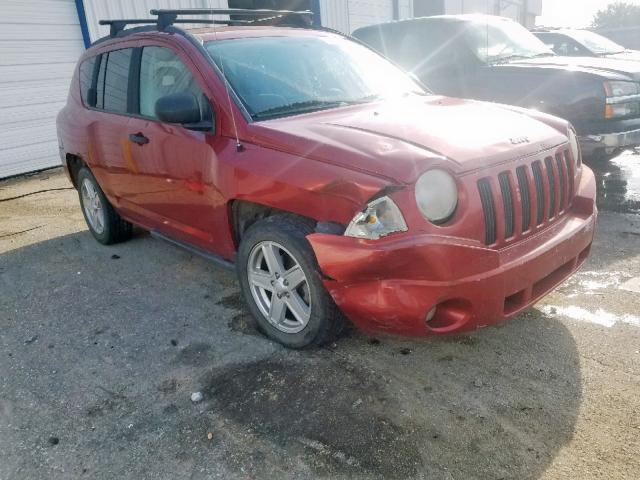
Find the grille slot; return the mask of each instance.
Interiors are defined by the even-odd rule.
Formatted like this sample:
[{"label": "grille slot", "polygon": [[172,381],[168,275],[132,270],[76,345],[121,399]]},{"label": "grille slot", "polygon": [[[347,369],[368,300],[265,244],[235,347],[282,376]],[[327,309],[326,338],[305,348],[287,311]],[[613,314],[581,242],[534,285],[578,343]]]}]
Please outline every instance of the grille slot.
[{"label": "grille slot", "polygon": [[489,179],[484,179],[478,180],[478,187],[479,191],[484,214],[485,226],[485,244],[490,245],[496,242],[496,220],[495,207],[490,183]]},{"label": "grille slot", "polygon": [[569,197],[568,206],[570,205],[574,195],[574,174],[573,165],[568,151],[565,151],[564,158],[565,156],[565,163],[567,168],[568,186]]},{"label": "grille slot", "polygon": [[521,166],[516,169],[516,174],[518,181],[518,185],[520,192],[521,200],[522,222],[522,232],[528,231],[530,227],[531,217],[530,190],[527,175],[527,167]]},{"label": "grille slot", "polygon": [[513,201],[511,184],[508,172],[504,172],[499,175],[499,181],[504,208],[505,224],[505,238],[509,238],[513,236],[514,232],[514,227],[515,221]]},{"label": "grille slot", "polygon": [[545,208],[544,192],[542,174],[542,170],[540,162],[533,162],[532,169],[536,191],[537,212],[536,225],[542,225],[544,218],[544,206]]},{"label": "grille slot", "polygon": [[554,173],[552,158],[548,156],[545,160],[545,167],[546,167],[549,190],[549,218],[555,217],[556,211],[556,199],[558,198],[557,191],[557,187],[555,179],[555,171]]},{"label": "grille slot", "polygon": [[567,179],[566,170],[563,163],[561,154],[558,154],[555,156],[557,169],[559,177],[560,197],[559,202],[558,211],[562,212],[565,208],[565,204],[567,191]]}]

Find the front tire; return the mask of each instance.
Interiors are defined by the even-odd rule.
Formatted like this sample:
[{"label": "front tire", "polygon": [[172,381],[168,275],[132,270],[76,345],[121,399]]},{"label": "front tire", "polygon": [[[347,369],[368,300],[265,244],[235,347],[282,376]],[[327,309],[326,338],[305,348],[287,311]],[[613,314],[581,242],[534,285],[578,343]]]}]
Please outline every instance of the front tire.
[{"label": "front tire", "polygon": [[82,167],[78,173],[77,178],[78,192],[83,214],[89,230],[96,240],[104,245],[108,245],[122,242],[131,238],[133,229],[132,224],[122,219],[107,199],[92,173],[86,167]]},{"label": "front tire", "polygon": [[338,335],[342,328],[342,315],[323,285],[314,253],[305,237],[313,231],[311,226],[298,219],[285,216],[274,216],[258,221],[243,235],[237,258],[237,269],[242,293],[260,331],[267,336],[289,348],[299,349],[311,346],[320,346],[330,341]]}]

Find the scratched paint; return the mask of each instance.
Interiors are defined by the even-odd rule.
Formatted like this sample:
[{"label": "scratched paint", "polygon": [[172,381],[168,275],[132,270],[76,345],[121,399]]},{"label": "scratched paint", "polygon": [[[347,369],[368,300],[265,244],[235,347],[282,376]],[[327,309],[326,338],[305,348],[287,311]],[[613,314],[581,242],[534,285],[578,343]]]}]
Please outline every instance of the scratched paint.
[{"label": "scratched paint", "polygon": [[591,311],[581,307],[575,306],[562,306],[546,305],[539,308],[543,313],[551,317],[565,317],[574,320],[591,323],[610,328],[620,323],[636,326],[640,327],[640,317],[629,314],[617,315],[600,308],[594,311]]}]

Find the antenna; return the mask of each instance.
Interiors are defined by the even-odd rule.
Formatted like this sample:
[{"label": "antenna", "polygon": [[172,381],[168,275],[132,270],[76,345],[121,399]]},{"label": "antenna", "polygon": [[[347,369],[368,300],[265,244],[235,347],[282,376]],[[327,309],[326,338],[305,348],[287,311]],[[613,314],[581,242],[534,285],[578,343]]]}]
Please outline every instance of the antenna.
[{"label": "antenna", "polygon": [[[236,150],[238,153],[242,152],[244,148],[239,139],[238,131],[235,116],[234,109],[231,98],[230,89],[231,87],[226,76],[224,64],[221,53],[218,51],[219,63],[221,72],[227,98],[229,110],[231,116],[232,124],[236,141]],[[214,22],[212,25],[214,36],[216,43],[218,40],[217,33],[217,29]],[[209,6],[210,4],[211,15],[215,15],[213,7],[210,0]]]},{"label": "antenna", "polygon": [[[489,63],[489,21],[487,16],[486,20],[486,60],[487,66]],[[487,0],[487,15],[489,14],[489,4],[490,0]],[[495,2],[494,3],[494,12],[495,10]],[[499,0],[495,0],[498,2],[499,2]]]}]

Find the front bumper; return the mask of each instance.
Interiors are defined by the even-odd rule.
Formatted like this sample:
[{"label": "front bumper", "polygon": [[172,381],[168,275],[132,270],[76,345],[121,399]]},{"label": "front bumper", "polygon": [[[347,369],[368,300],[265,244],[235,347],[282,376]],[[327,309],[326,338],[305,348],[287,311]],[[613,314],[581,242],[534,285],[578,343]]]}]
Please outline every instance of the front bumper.
[{"label": "front bumper", "polygon": [[375,241],[360,240],[337,235],[313,234],[307,237],[314,250],[328,290],[341,310],[361,329],[369,332],[380,331],[412,336],[469,331],[500,322],[526,309],[548,293],[580,267],[588,256],[593,239],[597,215],[595,204],[596,189],[593,173],[585,168],[571,211],[548,228],[511,246],[497,250],[463,239],[426,234],[422,235],[400,234]]},{"label": "front bumper", "polygon": [[581,136],[579,138],[583,154],[587,157],[598,151],[612,152],[629,148],[635,148],[640,146],[640,129],[632,130],[614,133],[597,134],[593,134]]}]

